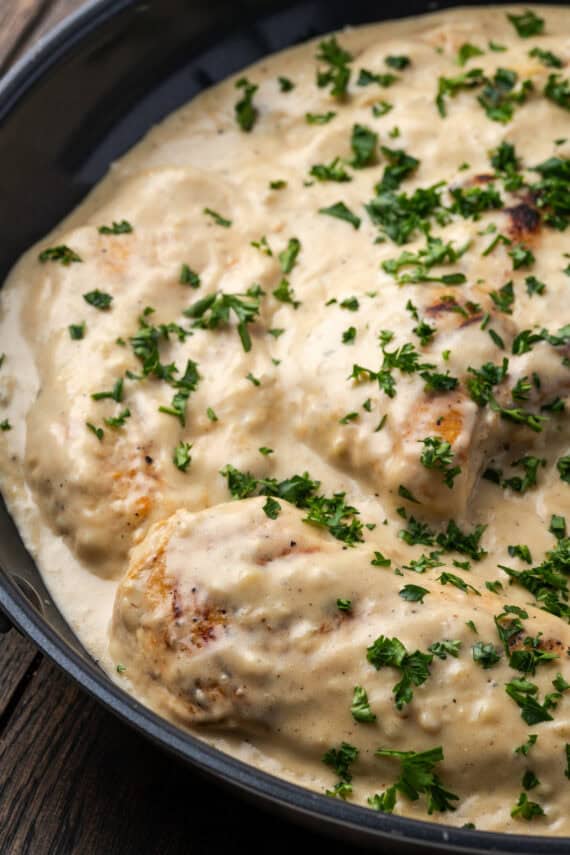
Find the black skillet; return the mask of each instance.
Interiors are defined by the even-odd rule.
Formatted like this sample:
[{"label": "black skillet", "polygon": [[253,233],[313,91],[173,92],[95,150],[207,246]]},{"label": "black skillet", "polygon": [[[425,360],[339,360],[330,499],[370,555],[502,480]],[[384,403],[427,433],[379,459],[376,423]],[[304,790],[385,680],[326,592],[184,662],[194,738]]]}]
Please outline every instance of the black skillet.
[{"label": "black skillet", "polygon": [[[290,3],[220,0],[97,0],[90,2],[42,41],[0,82],[0,282],[21,252],[53,227],[105,173],[111,161],[124,153],[154,124],[203,89],[265,55],[312,36],[352,24],[405,16],[455,4],[403,0],[383,2],[318,0]],[[0,498],[0,608],[8,619],[90,694],[133,727],[187,763],[228,785],[259,804],[318,830],[395,855],[432,852],[562,855],[570,852],[570,839],[505,835],[458,829],[379,813],[313,793],[250,767],[217,751],[166,722],[118,689],[93,661],[61,617]]]}]

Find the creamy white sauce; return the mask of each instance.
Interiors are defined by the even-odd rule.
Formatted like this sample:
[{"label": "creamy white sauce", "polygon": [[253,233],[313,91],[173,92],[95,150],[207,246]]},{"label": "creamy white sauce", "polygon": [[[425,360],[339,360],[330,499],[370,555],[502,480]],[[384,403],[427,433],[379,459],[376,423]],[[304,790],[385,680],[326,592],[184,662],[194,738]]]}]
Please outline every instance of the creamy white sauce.
[{"label": "creamy white sauce", "polygon": [[[433,234],[468,249],[455,263],[434,267],[435,274],[465,273],[466,284],[399,284],[380,264],[426,245],[420,233],[404,246],[374,242],[379,232],[364,210],[388,162],[383,153],[362,170],[344,165],[352,181],[314,182],[309,169],[339,157],[351,160],[351,132],[356,122],[376,131],[381,145],[404,150],[421,161],[397,193],[431,185],[469,186],[492,171],[488,153],[505,140],[513,143],[525,169],[554,155],[568,158],[569,113],[541,96],[551,70],[527,54],[536,44],[570,62],[569,11],[542,6],[546,34],[524,40],[515,33],[504,8],[459,10],[342,32],[338,41],[354,55],[349,98],[340,102],[315,84],[315,43],[285,51],[247,70],[259,116],[250,134],[235,124],[236,77],[205,93],[153,130],[62,224],[23,257],[2,289],[0,324],[0,420],[8,418],[13,429],[0,433],[0,479],[7,504],[59,607],[88,649],[121,685],[164,714],[247,761],[321,791],[334,785],[334,775],[320,760],[322,752],[344,740],[360,747],[352,798],[363,803],[397,778],[397,763],[372,757],[376,746],[419,751],[441,744],[446,754],[440,777],[460,798],[456,812],[434,813],[431,819],[489,829],[568,834],[564,745],[570,739],[567,697],[561,698],[551,721],[528,728],[503,684],[521,675],[503,661],[488,671],[473,663],[470,647],[477,640],[498,642],[492,619],[507,602],[529,609],[528,633],[569,642],[566,622],[531,607],[534,597],[496,568],[499,563],[524,570],[525,564],[507,554],[507,545],[528,544],[536,566],[555,542],[548,529],[552,513],[570,516],[570,486],[560,479],[555,462],[570,451],[565,417],[554,415],[538,435],[477,407],[463,391],[468,368],[510,357],[510,373],[499,403],[511,407],[510,391],[517,380],[539,373],[543,387],[530,393],[532,411],[570,388],[560,349],[542,342],[526,355],[511,356],[512,339],[523,328],[558,330],[565,322],[567,233],[544,227],[522,240],[537,256],[531,269],[514,270],[505,243],[482,256],[495,234],[485,231],[491,222],[507,235],[511,218],[502,209],[432,227]],[[255,282],[265,290],[247,354],[232,323],[160,344],[162,363],[196,361],[201,379],[188,401],[186,424],[160,411],[177,391],[158,378],[124,379],[123,401],[92,400],[91,393],[111,390],[118,377],[142,370],[129,342],[147,305],[155,308],[147,323],[192,325],[182,311],[210,293],[242,294]],[[222,468],[228,464],[259,477],[283,479],[307,470],[326,496],[343,490],[372,530],[364,529],[365,544],[350,549],[303,522],[301,513],[285,505],[276,522],[264,517],[261,499],[232,506]],[[451,517],[466,531],[487,524],[482,542],[489,555],[466,572],[452,566],[453,553],[439,559],[447,566],[402,577],[368,564],[375,549],[392,558],[392,571],[431,549],[402,543],[399,505],[438,530]],[[196,581],[236,617],[237,635],[186,661],[183,646],[143,654],[145,630],[172,622],[171,594],[179,585],[183,613],[192,609],[191,585]],[[432,675],[401,714],[392,702],[395,669],[373,670],[365,650],[379,634],[399,637],[411,651],[443,638],[462,640],[461,656],[432,664]],[[447,118],[439,118],[434,102],[438,80],[478,67],[491,77],[499,66],[515,70],[536,88],[507,125],[490,121],[470,90],[447,100]],[[458,392],[426,397],[423,378],[395,370],[396,394],[392,399],[374,382],[348,380],[354,363],[376,371],[383,360],[377,337],[381,329],[394,332],[388,351],[412,341],[424,360],[462,380]],[[244,717],[235,708],[200,717],[195,711],[195,680],[206,674],[217,681],[224,669],[242,682],[252,706]],[[486,465],[501,467],[508,478],[523,472],[508,465],[527,454],[546,459],[536,486],[523,495],[479,479]],[[449,490],[438,471],[420,465],[421,438],[438,433],[449,439],[462,470]],[[315,543],[315,557],[271,558],[272,573],[260,573],[255,552],[259,527],[274,548],[280,537]],[[458,301],[479,303],[506,344],[502,352],[478,322],[463,325],[463,314],[429,311],[450,292]],[[146,601],[144,564],[165,532],[168,540],[164,602]],[[510,817],[526,767],[534,769],[542,784],[528,794],[547,814],[530,822]],[[339,596],[355,600],[354,632],[346,622],[324,642],[314,628]],[[386,74],[387,55],[407,55],[412,61],[390,88],[355,86],[359,68]],[[293,237],[302,245],[288,279],[299,308],[272,296],[283,276],[278,257]],[[364,685],[379,719],[374,725],[356,724],[349,715],[353,685]],[[247,612],[280,624],[274,649],[247,633]],[[79,254],[82,263],[39,263],[38,252],[63,243]],[[558,670],[570,678],[566,655],[531,676],[544,696]],[[420,348],[407,300],[438,330],[430,343]],[[513,279],[516,297],[510,314],[498,312],[488,294]],[[363,220],[359,228],[317,212],[341,200]],[[444,569],[482,590],[481,599],[436,581]],[[408,582],[431,589],[423,605],[403,601],[397,592]],[[82,298],[95,288],[113,295],[112,309],[100,312]],[[181,440],[194,444],[186,473],[173,466],[173,451]],[[425,819],[425,803],[399,798],[396,811]],[[461,69],[455,59],[465,41],[485,50]],[[512,751],[534,731],[541,735],[527,762]],[[133,226],[130,234],[102,235],[97,228],[126,219]],[[182,263],[200,274],[197,290],[178,282]],[[543,295],[528,295],[524,280],[530,273],[548,285]],[[307,124],[305,113],[337,113],[326,125]],[[131,414],[121,429],[103,424],[127,406]],[[85,338],[72,341],[67,326],[86,321]],[[233,222],[225,229],[203,213],[207,207]],[[394,108],[375,118],[370,107],[384,99]],[[417,506],[397,495],[401,484],[422,501]],[[506,207],[520,201],[494,180]],[[500,580],[505,588],[498,594],[485,591],[484,582]],[[292,92],[280,92],[279,75],[295,82]],[[250,245],[265,236],[272,256]],[[489,39],[508,47],[502,54],[487,49]],[[359,301],[357,312],[340,306],[351,296]],[[284,662],[282,682],[275,684],[275,662]],[[341,341],[350,326],[357,328],[353,344]],[[105,429],[100,442],[86,422]],[[269,188],[276,179],[288,182],[284,189]],[[109,628],[116,599],[111,650]],[[479,637],[465,626],[473,618]]]}]

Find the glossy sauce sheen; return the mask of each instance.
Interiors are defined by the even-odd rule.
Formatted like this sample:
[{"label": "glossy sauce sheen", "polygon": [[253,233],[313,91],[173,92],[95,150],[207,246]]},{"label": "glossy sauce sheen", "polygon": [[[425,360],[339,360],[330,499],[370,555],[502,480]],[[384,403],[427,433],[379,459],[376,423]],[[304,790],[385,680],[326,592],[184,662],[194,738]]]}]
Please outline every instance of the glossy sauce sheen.
[{"label": "glossy sauce sheen", "polygon": [[[294,48],[247,69],[258,117],[249,133],[236,124],[237,76],[208,91],[165,121],[117,165],[81,206],[18,263],[2,291],[0,330],[0,417],[13,427],[0,433],[1,486],[8,505],[57,602],[82,641],[119,684],[178,724],[259,767],[322,792],[339,780],[322,755],[345,742],[359,749],[348,798],[363,804],[399,779],[398,760],[374,755],[377,748],[418,752],[441,746],[445,757],[434,769],[444,787],[459,797],[448,811],[434,810],[431,820],[503,831],[569,835],[566,745],[570,742],[569,697],[562,690],[549,720],[528,726],[504,685],[525,675],[510,665],[493,620],[511,603],[525,610],[524,633],[558,656],[527,676],[543,701],[558,673],[570,681],[568,621],[548,612],[498,565],[520,570],[539,565],[557,542],[549,530],[552,515],[570,516],[570,489],[556,465],[570,451],[566,414],[540,408],[569,394],[567,347],[540,340],[526,353],[512,355],[513,340],[522,329],[558,331],[568,319],[568,233],[540,223],[529,194],[505,191],[488,158],[503,140],[513,143],[527,181],[538,180],[527,168],[569,153],[570,113],[542,95],[550,73],[569,75],[528,55],[537,45],[570,63],[570,12],[543,6],[544,34],[521,39],[502,8],[454,11],[342,32],[338,42],[353,55],[348,96],[339,100],[315,82],[317,42]],[[381,264],[427,245],[418,229],[404,246],[384,239],[362,206],[371,200],[391,157],[376,146],[370,165],[354,168],[351,136],[356,123],[376,132],[381,146],[403,150],[421,161],[394,193],[442,183],[442,200],[450,206],[449,188],[496,186],[503,203],[474,220],[455,214],[432,226],[432,235],[468,248],[456,260],[433,266],[428,275],[464,274],[465,283],[400,284]],[[279,498],[276,520],[267,515],[265,497],[232,498],[222,469],[229,465],[258,479],[285,479],[308,472],[324,497],[343,492],[365,526],[354,546],[305,520],[308,511]],[[533,82],[534,90],[506,124],[488,119],[473,89],[446,98],[446,118],[435,109],[436,82],[479,68],[490,78],[502,66]],[[155,375],[144,376],[131,342],[145,325],[178,324],[192,335],[159,339],[161,364],[176,363],[179,379],[190,359],[200,373],[181,419],[166,412],[177,389]],[[366,652],[379,636],[399,639],[410,654],[444,640],[460,642],[455,655],[433,656],[428,677],[399,710],[392,689],[402,675],[393,666],[374,668]],[[243,295],[256,282],[263,290],[256,320],[248,326],[252,350],[243,349],[233,316],[213,329],[198,328],[182,311],[215,292]],[[395,395],[391,398],[368,373],[351,379],[354,364],[377,372],[382,363],[381,330],[394,333],[386,352],[413,342],[421,361],[460,380],[452,391],[427,393],[421,373],[394,369]],[[495,389],[497,404],[549,417],[539,433],[473,401],[466,390],[469,369],[506,358],[509,374]],[[487,552],[479,561],[433,545],[408,545],[399,534],[413,515],[438,535],[452,518],[464,533],[487,525],[480,542]],[[441,472],[419,462],[427,435],[449,441],[460,472],[448,487]],[[480,478],[487,467],[502,470],[505,479],[524,475],[518,459],[538,456],[537,484],[522,492]],[[528,769],[541,781],[526,796],[545,811],[531,820],[511,815]],[[316,181],[310,169],[341,157],[350,181]],[[358,722],[351,713],[354,686],[364,687],[375,721]],[[399,791],[395,812],[427,819],[425,793],[414,801]],[[72,248],[82,262],[38,261],[38,253],[60,244]],[[478,642],[492,643],[501,659],[487,669],[473,660],[472,646]],[[318,211],[341,201],[362,220],[358,227]],[[398,77],[391,86],[357,86],[359,69]],[[515,298],[508,313],[500,309],[489,295],[512,279]],[[436,331],[422,347],[408,300]],[[520,244],[534,252],[534,264],[514,270],[510,251]],[[109,310],[96,309],[82,297],[96,288],[114,297]],[[516,403],[510,394],[516,383],[535,374],[541,379]],[[485,51],[459,68],[456,53],[467,41]],[[438,565],[418,574],[409,563],[436,550]],[[279,256],[294,237],[301,245],[291,271]],[[177,469],[172,456],[181,442],[191,443],[191,461]],[[110,390],[123,377],[122,400],[93,400],[91,394]],[[285,276],[298,308],[272,294]],[[423,603],[402,598],[405,584],[426,588]],[[126,234],[100,234],[99,227],[125,221],[133,226]],[[184,263],[201,277],[198,288],[179,282]],[[532,565],[507,552],[517,543],[530,547]],[[531,733],[539,737],[526,756],[514,751]],[[410,65],[394,71],[384,58],[405,55]],[[305,115],[335,113],[325,124],[309,124]],[[383,100],[394,106],[384,116],[373,115],[372,106]],[[527,293],[530,275],[546,285],[543,293]],[[84,338],[72,340],[68,326],[86,323]],[[376,550],[391,560],[390,566],[371,565]],[[498,233],[511,240],[482,254]],[[471,588],[441,582],[447,571]],[[104,424],[129,409],[122,427]],[[280,91],[279,76],[295,83],[291,91]],[[226,228],[206,208],[232,222]],[[490,39],[507,50],[488,50]],[[86,423],[104,431],[100,440]]]}]

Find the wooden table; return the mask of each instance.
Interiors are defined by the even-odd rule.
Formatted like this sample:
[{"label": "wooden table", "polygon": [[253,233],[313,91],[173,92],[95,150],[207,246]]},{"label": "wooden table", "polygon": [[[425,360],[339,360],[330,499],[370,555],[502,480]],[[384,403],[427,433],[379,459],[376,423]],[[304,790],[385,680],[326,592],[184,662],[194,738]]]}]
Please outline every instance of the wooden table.
[{"label": "wooden table", "polygon": [[[31,643],[13,630],[0,637],[0,855],[159,855],[184,855],[250,852],[320,851],[322,846],[329,855],[346,852],[348,848],[289,825],[253,807],[198,776],[146,742],[92,701],[36,650]],[[0,0],[0,75],[43,33],[81,4],[78,0]]]}]

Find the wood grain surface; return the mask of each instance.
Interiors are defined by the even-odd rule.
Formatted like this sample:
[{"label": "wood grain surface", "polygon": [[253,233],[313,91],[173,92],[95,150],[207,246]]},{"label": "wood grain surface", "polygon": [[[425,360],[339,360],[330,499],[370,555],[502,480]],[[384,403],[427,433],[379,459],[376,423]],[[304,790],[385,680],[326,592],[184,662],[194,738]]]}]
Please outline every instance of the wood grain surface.
[{"label": "wood grain surface", "polygon": [[30,46],[46,32],[67,15],[82,5],[81,0],[0,0],[0,76],[6,72],[11,64]]},{"label": "wood grain surface", "polygon": [[[13,630],[0,637],[0,855],[181,855],[250,853],[321,852],[338,855],[349,847],[318,837],[255,808],[169,757],[103,710],[39,653],[30,642]],[[82,4],[76,0],[0,0],[0,75],[49,28]]]}]

